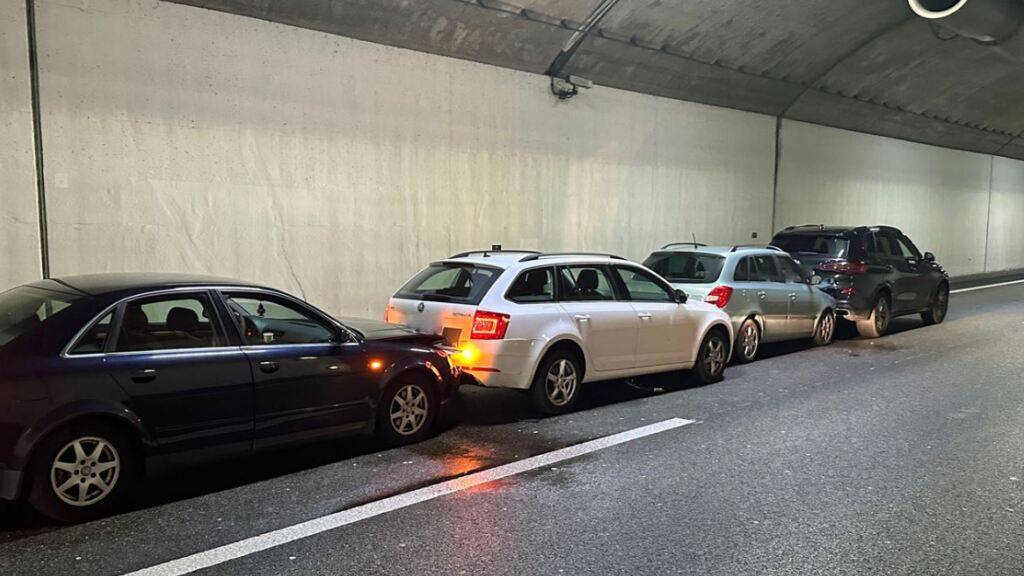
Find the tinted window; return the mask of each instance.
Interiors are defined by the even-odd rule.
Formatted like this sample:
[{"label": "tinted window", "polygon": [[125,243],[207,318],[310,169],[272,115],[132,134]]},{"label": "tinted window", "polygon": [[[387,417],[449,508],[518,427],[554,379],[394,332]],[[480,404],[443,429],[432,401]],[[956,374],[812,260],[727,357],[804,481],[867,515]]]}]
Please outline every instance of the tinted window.
[{"label": "tinted window", "polygon": [[766,255],[761,256],[754,256],[750,258],[750,266],[749,275],[751,281],[760,282],[782,282],[781,276],[776,266],[774,257]]},{"label": "tinted window", "polygon": [[921,254],[909,239],[905,236],[900,236],[898,239],[898,244],[902,257],[910,259],[921,259]]},{"label": "tinted window", "polygon": [[751,267],[751,258],[745,257],[740,260],[737,265],[733,275],[733,280],[737,282],[743,282],[750,281],[750,275],[749,271]]},{"label": "tinted window", "polygon": [[273,345],[329,343],[337,339],[335,330],[315,315],[296,304],[271,295],[238,293],[227,294],[226,303],[247,345]]},{"label": "tinted window", "polygon": [[212,320],[213,312],[206,294],[193,294],[187,295],[175,294],[130,301],[125,305],[117,338],[116,352],[201,348],[219,346],[223,341]]},{"label": "tinted window", "polygon": [[493,268],[451,263],[439,263],[430,265],[411,279],[395,294],[397,298],[451,302],[476,305],[480,301],[500,274],[501,270]]},{"label": "tinted window", "polygon": [[806,283],[805,277],[799,265],[795,263],[792,259],[784,256],[778,256],[776,259],[786,282],[795,283]]},{"label": "tinted window", "polygon": [[71,354],[79,354],[100,353],[104,351],[106,342],[109,335],[113,318],[113,312],[106,315],[85,332],[71,351]]},{"label": "tinted window", "polygon": [[602,267],[582,266],[571,266],[559,269],[559,281],[560,299],[564,301],[580,301],[615,300],[614,292],[610,279]]},{"label": "tinted window", "polygon": [[675,298],[673,293],[667,289],[651,275],[643,271],[625,267],[614,267],[616,272],[626,287],[628,297],[634,301],[657,302],[674,302]]},{"label": "tinted window", "polygon": [[771,245],[778,247],[790,254],[809,254],[825,256],[836,258],[845,258],[849,256],[850,241],[842,237],[831,235],[798,234],[800,235],[781,235],[774,238]]},{"label": "tinted window", "polygon": [[684,283],[712,283],[717,281],[725,262],[724,257],[706,254],[684,253],[654,253],[643,264],[670,281]]},{"label": "tinted window", "polygon": [[542,302],[549,302],[554,300],[554,292],[553,273],[551,268],[541,268],[522,272],[513,283],[506,296],[509,300],[519,303]]},{"label": "tinted window", "polygon": [[20,336],[43,326],[50,320],[66,309],[79,298],[78,296],[30,287],[22,286],[0,294],[0,349]]},{"label": "tinted window", "polygon": [[873,235],[874,239],[874,253],[881,256],[902,256],[896,244],[895,239],[888,234],[875,232]]}]

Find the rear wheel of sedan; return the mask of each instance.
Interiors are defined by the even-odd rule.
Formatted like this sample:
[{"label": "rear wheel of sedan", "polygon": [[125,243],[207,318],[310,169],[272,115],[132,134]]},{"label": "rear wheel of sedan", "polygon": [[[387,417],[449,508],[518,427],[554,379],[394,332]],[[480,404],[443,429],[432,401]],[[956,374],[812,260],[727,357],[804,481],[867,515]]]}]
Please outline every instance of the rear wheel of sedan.
[{"label": "rear wheel of sedan", "polygon": [[949,292],[949,286],[944,282],[938,286],[932,300],[929,309],[920,315],[926,324],[937,324],[942,323],[948,310]]},{"label": "rear wheel of sedan", "polygon": [[432,428],[439,405],[434,386],[423,377],[416,375],[400,375],[389,385],[380,399],[378,407],[377,432],[379,436],[386,444],[394,446],[414,443],[424,440]]},{"label": "rear wheel of sedan", "polygon": [[752,318],[748,318],[740,326],[733,356],[733,360],[738,363],[747,363],[753,361],[756,357],[760,344],[761,334],[759,326]]},{"label": "rear wheel of sedan", "polygon": [[575,354],[567,350],[557,350],[550,353],[542,360],[534,378],[530,391],[531,402],[536,409],[544,414],[553,415],[561,414],[571,411],[578,400],[580,387],[582,383],[583,372],[580,360]]},{"label": "rear wheel of sedan", "polygon": [[864,320],[858,320],[856,324],[858,332],[862,337],[869,338],[878,338],[885,334],[888,328],[891,317],[891,312],[888,298],[883,294],[878,297],[873,305],[871,313],[868,319]]},{"label": "rear wheel of sedan", "polygon": [[813,336],[813,343],[818,346],[823,346],[828,345],[833,341],[836,327],[836,316],[834,310],[825,310],[817,322]]},{"label": "rear wheel of sedan", "polygon": [[135,446],[119,429],[102,422],[84,422],[65,427],[51,434],[38,447],[30,469],[28,500],[33,507],[45,516],[60,522],[82,522],[102,517],[116,510],[122,505],[141,475],[141,461]]},{"label": "rear wheel of sedan", "polygon": [[728,343],[724,331],[714,328],[704,339],[699,350],[697,360],[693,371],[699,381],[704,384],[714,383],[722,380],[728,355]]}]

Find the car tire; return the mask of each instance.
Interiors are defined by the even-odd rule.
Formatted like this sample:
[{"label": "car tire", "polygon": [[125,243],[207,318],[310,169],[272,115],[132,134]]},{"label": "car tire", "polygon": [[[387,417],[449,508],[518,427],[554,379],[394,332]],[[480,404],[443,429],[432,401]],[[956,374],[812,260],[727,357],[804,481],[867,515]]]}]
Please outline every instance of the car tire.
[{"label": "car tire", "polygon": [[383,443],[389,446],[398,446],[416,443],[423,440],[430,434],[439,409],[439,403],[435,386],[425,377],[412,374],[398,376],[387,387],[379,400],[376,433]]},{"label": "car tire", "polygon": [[834,338],[837,323],[836,315],[833,310],[829,309],[824,311],[815,326],[815,330],[812,339],[815,346],[825,346],[831,344]]},{"label": "car tire", "polygon": [[529,392],[531,402],[534,408],[543,414],[550,415],[564,414],[573,410],[579,398],[583,375],[582,363],[576,354],[568,350],[556,350],[546,355],[539,365]]},{"label": "car tire", "polygon": [[142,475],[142,460],[136,444],[120,429],[103,422],[81,422],[64,427],[48,435],[36,449],[29,472],[28,501],[35,510],[53,520],[65,523],[85,522],[106,516],[118,510],[126,502]]},{"label": "car tire", "polygon": [[944,282],[938,286],[930,304],[929,309],[921,313],[922,320],[928,325],[939,324],[943,322],[946,316],[948,310],[949,292],[949,286]]},{"label": "car tire", "polygon": [[869,318],[865,320],[858,320],[856,324],[858,333],[863,337],[868,338],[877,338],[883,336],[888,329],[891,318],[891,307],[887,296],[883,294],[878,296],[873,305]]},{"label": "car tire", "polygon": [[728,356],[728,340],[724,331],[717,329],[712,329],[705,337],[701,344],[693,372],[699,382],[703,384],[715,383],[723,380],[725,367]]},{"label": "car tire", "polygon": [[756,321],[751,318],[747,318],[741,325],[738,332],[732,358],[735,363],[739,364],[752,362],[756,358],[761,341],[761,331]]}]

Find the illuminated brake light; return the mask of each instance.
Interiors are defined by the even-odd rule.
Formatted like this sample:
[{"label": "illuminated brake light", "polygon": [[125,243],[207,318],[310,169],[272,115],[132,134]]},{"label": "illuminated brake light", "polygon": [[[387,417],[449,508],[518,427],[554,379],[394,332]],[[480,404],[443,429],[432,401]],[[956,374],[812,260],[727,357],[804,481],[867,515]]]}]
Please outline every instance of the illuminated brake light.
[{"label": "illuminated brake light", "polygon": [[497,340],[504,339],[510,319],[509,315],[483,311],[477,311],[474,315],[470,339],[479,340]]},{"label": "illuminated brake light", "polygon": [[705,302],[713,304],[720,308],[724,308],[727,306],[733,292],[733,290],[730,286],[719,285],[712,289],[704,299]]},{"label": "illuminated brake light", "polygon": [[827,272],[851,275],[865,273],[867,270],[867,264],[859,261],[854,261],[832,260],[820,264],[817,269],[824,272]]}]

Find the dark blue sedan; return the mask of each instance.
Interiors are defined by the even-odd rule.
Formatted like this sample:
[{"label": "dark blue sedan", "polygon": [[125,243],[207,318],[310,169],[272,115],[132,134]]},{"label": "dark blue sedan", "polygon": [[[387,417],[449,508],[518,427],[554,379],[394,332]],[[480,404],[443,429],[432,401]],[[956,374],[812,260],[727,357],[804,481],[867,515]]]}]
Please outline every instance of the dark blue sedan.
[{"label": "dark blue sedan", "polygon": [[340,321],[281,291],[227,279],[184,275],[122,274],[81,276],[35,282],[0,294],[0,499],[26,498],[43,514],[61,521],[80,521],[103,515],[115,507],[145,473],[309,440],[363,432],[375,432],[391,445],[417,441],[428,433],[440,407],[457,389],[458,375],[436,338],[375,321]]}]

